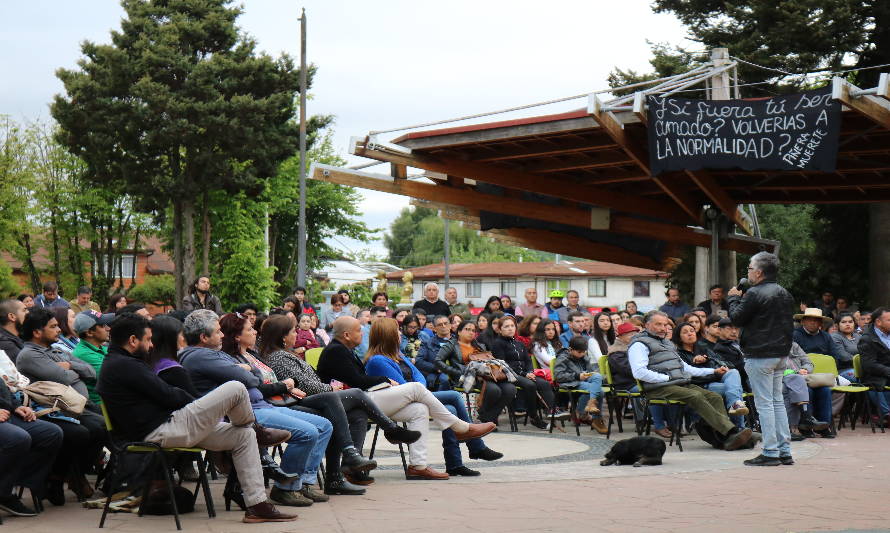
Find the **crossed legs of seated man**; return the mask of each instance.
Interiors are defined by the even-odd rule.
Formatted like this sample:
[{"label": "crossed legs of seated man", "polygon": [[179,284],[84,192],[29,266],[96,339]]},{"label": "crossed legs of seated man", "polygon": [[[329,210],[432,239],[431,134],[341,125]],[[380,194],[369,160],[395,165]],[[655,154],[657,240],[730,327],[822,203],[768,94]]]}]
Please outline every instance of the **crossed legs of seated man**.
[{"label": "crossed legs of seated man", "polygon": [[648,397],[661,399],[682,401],[690,408],[694,410],[707,424],[723,437],[724,441],[723,448],[727,450],[734,450],[745,446],[751,438],[752,434],[751,429],[739,429],[729,418],[726,411],[723,398],[718,394],[702,388],[696,385],[690,384],[686,385],[669,385],[655,388],[646,392]]},{"label": "crossed legs of seated man", "polygon": [[[478,476],[481,472],[470,469],[463,464],[461,452],[457,438],[453,430],[445,429],[442,433],[442,444],[446,467],[446,473],[452,476],[456,475],[467,476]],[[461,394],[455,391],[441,391],[432,393],[445,407],[449,412],[465,422],[471,422],[464,398]],[[465,441],[471,459],[495,460],[500,459],[504,455],[487,447],[481,438],[475,438]]]},{"label": "crossed legs of seated man", "polygon": [[427,439],[429,428],[429,417],[441,427],[452,429],[458,441],[468,440],[481,437],[495,429],[495,423],[472,424],[457,417],[446,409],[440,401],[423,385],[417,382],[412,382],[367,393],[383,413],[398,422],[406,422],[409,430],[419,431],[422,435],[417,441],[409,446],[409,462],[408,475],[409,479],[448,479],[448,474],[439,472],[429,467],[427,457]]},{"label": "crossed legs of seated man", "polygon": [[828,422],[813,416],[813,400],[818,401],[821,405],[820,416],[825,416],[824,409],[827,405],[829,417],[831,406],[831,393],[829,387],[819,387],[827,390],[827,399],[824,392],[809,388],[803,375],[797,374],[788,374],[783,377],[783,394],[792,440],[802,440],[808,436],[815,436],[814,431],[822,435],[831,435]]}]

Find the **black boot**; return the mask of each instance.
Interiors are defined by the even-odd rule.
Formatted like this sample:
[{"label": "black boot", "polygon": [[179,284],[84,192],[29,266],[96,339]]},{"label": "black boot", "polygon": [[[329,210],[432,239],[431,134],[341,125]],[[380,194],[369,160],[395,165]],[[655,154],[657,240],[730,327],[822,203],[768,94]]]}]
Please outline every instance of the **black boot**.
[{"label": "black boot", "polygon": [[263,471],[265,477],[280,483],[287,483],[295,480],[299,478],[299,474],[290,474],[282,470],[277,462],[273,459],[271,455],[267,453],[261,453],[261,464]]},{"label": "black boot", "polygon": [[344,449],[342,453],[341,466],[340,468],[341,472],[357,472],[368,471],[377,468],[377,461],[367,459],[360,454],[354,447],[351,446]]},{"label": "black boot", "polygon": [[800,406],[801,413],[800,420],[797,427],[802,431],[821,431],[826,429],[830,426],[828,422],[818,421],[810,412],[808,404],[801,404]]},{"label": "black boot", "polygon": [[329,472],[324,487],[324,493],[328,495],[363,495],[367,491],[362,486],[355,485],[344,479],[340,472],[334,473]]},{"label": "black boot", "polygon": [[390,428],[384,429],[384,436],[391,444],[411,444],[417,441],[421,436],[421,432],[409,430],[397,425]]}]

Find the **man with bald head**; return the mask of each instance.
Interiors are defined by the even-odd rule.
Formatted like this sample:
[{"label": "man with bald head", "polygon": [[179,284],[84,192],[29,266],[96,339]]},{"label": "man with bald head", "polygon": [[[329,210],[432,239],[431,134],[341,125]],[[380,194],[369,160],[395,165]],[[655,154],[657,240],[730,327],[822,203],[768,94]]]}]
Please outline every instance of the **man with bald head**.
[{"label": "man with bald head", "polygon": [[354,348],[361,343],[363,334],[359,321],[352,317],[344,316],[336,319],[333,324],[334,339],[326,346],[320,355],[317,372],[323,382],[338,381],[353,388],[366,389],[375,388],[382,385],[384,388],[367,392],[369,396],[384,414],[399,422],[406,422],[409,430],[421,432],[421,437],[409,447],[409,465],[407,473],[408,479],[448,479],[449,475],[430,468],[427,459],[427,438],[430,417],[442,428],[451,428],[459,442],[480,437],[494,430],[496,426],[492,423],[471,424],[456,417],[420,382],[412,382],[401,384],[384,376],[371,376],[367,374],[364,363],[354,353]]}]

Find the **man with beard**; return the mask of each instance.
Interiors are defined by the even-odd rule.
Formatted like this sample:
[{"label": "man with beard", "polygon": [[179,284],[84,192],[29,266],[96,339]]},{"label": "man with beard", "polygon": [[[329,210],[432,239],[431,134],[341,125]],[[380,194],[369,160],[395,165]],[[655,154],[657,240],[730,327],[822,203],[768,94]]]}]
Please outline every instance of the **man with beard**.
[{"label": "man with beard", "polygon": [[27,310],[24,303],[16,299],[5,299],[0,302],[0,350],[4,351],[14,364],[18,354],[24,346],[24,342],[19,336],[23,322],[27,314]]},{"label": "man with beard", "polygon": [[[290,438],[288,432],[267,428],[255,427],[255,420],[247,390],[243,384],[233,381],[225,383],[197,400],[183,390],[169,385],[143,362],[152,348],[150,323],[144,317],[131,313],[125,313],[116,317],[111,327],[109,351],[101,370],[97,387],[117,433],[128,440],[155,442],[164,447],[200,447],[213,451],[231,451],[233,464],[242,488],[246,511],[242,522],[248,523],[293,521],[298,517],[280,513],[266,498],[258,446],[270,446]],[[227,416],[230,422],[220,421]]]},{"label": "man with beard", "polygon": [[214,311],[218,316],[222,315],[222,308],[221,303],[218,297],[210,293],[210,282],[209,278],[205,276],[200,276],[190,287],[189,294],[183,297],[182,305],[182,309],[189,312],[199,309],[208,309]]}]

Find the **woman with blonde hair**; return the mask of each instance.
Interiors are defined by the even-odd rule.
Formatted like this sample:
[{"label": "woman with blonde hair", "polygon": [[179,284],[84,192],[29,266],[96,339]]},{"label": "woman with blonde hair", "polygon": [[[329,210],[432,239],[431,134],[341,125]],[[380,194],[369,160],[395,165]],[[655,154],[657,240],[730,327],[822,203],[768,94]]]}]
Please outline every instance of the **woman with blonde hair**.
[{"label": "woman with blonde hair", "polygon": [[[416,382],[426,386],[426,380],[422,373],[414,366],[408,358],[398,352],[398,331],[396,322],[391,319],[378,319],[371,327],[369,348],[365,358],[366,370],[369,374],[384,376],[400,384]],[[446,472],[451,476],[479,476],[479,472],[470,469],[463,465],[458,442],[453,430],[447,428],[442,433]],[[455,390],[431,392],[433,396],[442,403],[449,412],[465,422],[471,422],[463,397]],[[497,460],[503,455],[487,448],[480,437],[466,441],[471,459]]]}]

